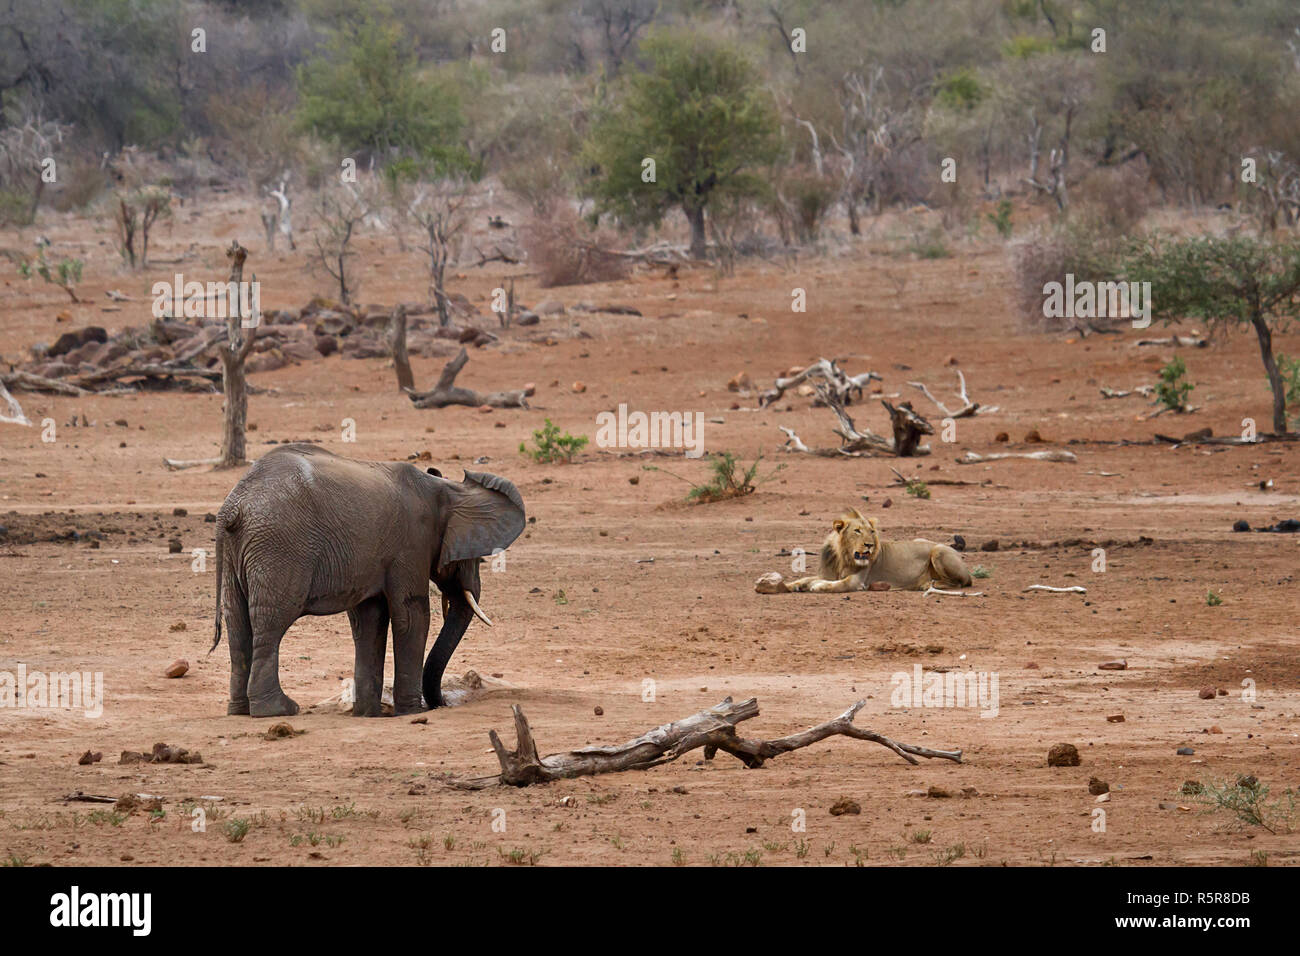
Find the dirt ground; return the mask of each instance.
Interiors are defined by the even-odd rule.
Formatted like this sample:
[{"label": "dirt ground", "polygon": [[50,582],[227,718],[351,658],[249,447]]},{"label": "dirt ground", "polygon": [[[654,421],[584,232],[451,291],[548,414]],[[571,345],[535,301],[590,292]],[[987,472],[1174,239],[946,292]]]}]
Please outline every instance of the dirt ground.
[{"label": "dirt ground", "polygon": [[[286,440],[313,440],[350,457],[399,460],[423,452],[451,478],[466,465],[516,482],[534,522],[484,581],[482,605],[498,626],[472,625],[448,671],[496,677],[486,694],[418,721],[304,712],[290,721],[303,735],[265,740],[270,722],[225,715],[229,660],[224,645],[210,656],[215,576],[193,571],[192,549],[212,547],[214,514],[240,472],[164,469],[162,459],[211,457],[220,443],[221,396],[173,393],[78,399],[18,392],[30,419],[54,418],[58,440],[43,444],[39,428],[0,427],[0,670],[103,672],[103,716],[22,708],[0,711],[0,861],[31,864],[780,865],[1295,864],[1300,843],[1196,806],[1180,785],[1253,774],[1275,792],[1300,786],[1300,688],[1296,620],[1300,535],[1231,532],[1237,518],[1259,527],[1300,515],[1300,445],[1218,446],[1120,445],[1204,427],[1235,435],[1248,415],[1267,428],[1269,397],[1253,336],[1185,350],[1196,413],[1151,419],[1145,398],[1103,399],[1098,389],[1150,383],[1174,349],[1136,346],[1140,331],[1084,338],[1023,332],[1011,312],[1003,247],[960,243],[951,258],[923,262],[867,240],[858,251],[781,266],[754,262],[719,280],[711,270],[645,271],[623,282],[548,291],[520,279],[521,300],[633,304],[643,317],[588,313],[542,318],[556,344],[525,344],[509,331],[500,345],[474,351],[458,383],[487,390],[537,383],[533,410],[413,409],[385,361],[331,359],[252,376],[250,455]],[[223,247],[237,234],[249,246],[265,309],[299,306],[327,288],[299,254],[264,252],[253,211],[199,205],[156,241],[157,258],[186,256],[184,264],[128,274],[94,225],[69,218],[47,230],[56,243],[82,244],[87,263],[82,305],[6,271],[0,293],[0,352],[13,361],[29,345],[83,324],[146,325],[150,284],[179,270],[209,279],[224,274]],[[522,789],[452,790],[440,778],[494,772],[489,729],[513,743],[510,703],[524,707],[543,752],[620,742],[727,697],[758,697],[762,715],[741,726],[746,736],[777,737],[822,722],[865,698],[858,724],[906,742],[965,752],[965,761],[909,764],[879,745],[838,737],[748,770],[724,753],[706,763],[699,750],[668,766]],[[942,416],[906,382],[920,379],[946,401],[961,368],[975,400],[1000,410],[957,422],[957,440],[918,460],[829,459],[782,452],[784,424],[811,445],[834,444],[831,413],[794,394],[767,411],[726,385],[742,369],[765,388],[776,371],[838,355],[850,371],[879,371],[881,394],[910,398],[936,425]],[[965,538],[981,597],[950,598],[907,592],[758,596],[752,584],[766,570],[790,571],[790,548],[815,552],[835,515],[850,505],[878,518],[887,537]],[[706,463],[588,446],[573,465],[535,465],[517,448],[544,419],[594,439],[596,414],[626,401],[631,409],[703,411],[706,447],[784,467],[749,497],[694,507],[682,503],[687,486],[647,463],[699,481]],[[346,619],[303,618],[282,645],[282,684],[304,708],[337,694],[353,663]],[[891,707],[891,675],[916,667],[996,674],[1000,709]],[[421,260],[375,239],[362,246],[362,302],[421,299]],[[1079,461],[956,465],[961,453],[1045,449],[1073,450]],[[200,752],[204,764],[120,765],[118,754],[162,742]],[[76,793],[160,795],[161,814],[64,800]],[[451,284],[483,309],[501,271],[463,270]],[[914,499],[892,484],[891,464],[934,483],[930,500]],[[887,433],[886,414],[874,397],[851,408],[860,423]],[[1064,741],[1078,746],[1080,766],[1049,768],[1047,750]],[[443,360],[414,358],[417,383],[432,383]],[[110,287],[135,296],[120,312],[100,314]],[[1035,584],[1086,586],[1087,594],[1023,593]],[[860,815],[828,812],[844,796],[861,805]],[[808,312],[790,311],[793,288],[807,289]],[[193,665],[181,680],[163,676],[177,657]],[[1108,803],[1088,793],[1093,776],[1110,784]],[[342,441],[342,419],[356,421],[356,443]],[[1300,352],[1295,333],[1278,350]],[[1047,444],[1021,443],[1036,428]]]}]

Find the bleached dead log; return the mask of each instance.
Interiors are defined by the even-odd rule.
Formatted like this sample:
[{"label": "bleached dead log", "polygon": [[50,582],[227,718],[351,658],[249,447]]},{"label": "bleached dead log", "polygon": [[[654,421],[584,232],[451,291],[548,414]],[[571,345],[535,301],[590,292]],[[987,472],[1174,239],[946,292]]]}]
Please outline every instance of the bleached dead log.
[{"label": "bleached dead log", "polygon": [[32,422],[27,418],[21,406],[9,392],[2,381],[0,381],[0,400],[5,405],[4,410],[0,412],[0,423],[10,423],[25,426],[31,426]]},{"label": "bleached dead log", "polygon": [[838,735],[881,744],[914,765],[917,757],[949,759],[960,764],[963,752],[935,750],[898,742],[854,725],[854,717],[867,703],[861,699],[837,718],[795,734],[770,741],[738,737],[735,725],[760,714],[756,697],[736,703],[728,696],[718,705],[683,719],[657,727],[622,745],[589,747],[540,757],[531,729],[519,705],[512,705],[517,741],[515,750],[507,751],[495,729],[488,734],[501,767],[500,774],[480,777],[447,779],[448,786],[472,791],[499,785],[525,786],[575,777],[631,770],[642,770],[673,761],[692,750],[703,748],[706,761],[713,758],[720,749],[736,757],[749,768],[761,767],[766,760]]},{"label": "bleached dead log", "polygon": [[1053,593],[1074,593],[1087,594],[1087,588],[1080,586],[1058,587],[1042,585],[1032,585],[1025,588],[1022,593],[1034,591],[1043,591]]},{"label": "bleached dead log", "polygon": [[51,378],[20,370],[0,374],[0,384],[30,391],[43,391],[66,395],[81,396],[89,394],[87,390],[65,381]]},{"label": "bleached dead log", "polygon": [[1077,462],[1077,458],[1073,453],[1062,450],[1048,450],[1029,453],[994,453],[983,455],[968,451],[962,458],[957,459],[957,464],[966,464],[988,462],[1009,459],[1021,459],[1041,461],[1073,463]]},{"label": "bleached dead log", "polygon": [[455,379],[468,361],[467,351],[463,346],[456,357],[446,364],[434,389],[420,394],[411,389],[405,389],[416,408],[438,408],[455,405],[529,408],[526,399],[533,392],[531,388],[483,393],[454,385]]},{"label": "bleached dead log", "polygon": [[935,397],[923,382],[908,382],[909,385],[920,390],[927,398],[937,406],[946,418],[956,419],[973,416],[977,414],[988,414],[998,411],[999,407],[983,407],[969,399],[966,382],[962,371],[956,370],[959,381],[959,397],[962,404],[957,410],[950,409]]},{"label": "bleached dead log", "polygon": [[971,592],[941,589],[930,586],[922,595],[923,597],[935,594],[945,596],[970,597],[983,596],[985,592]]},{"label": "bleached dead log", "polygon": [[171,470],[180,470],[207,465],[218,465],[222,460],[220,457],[212,458],[192,460],[183,460],[164,458],[163,461],[165,466]]},{"label": "bleached dead log", "polygon": [[838,448],[810,448],[789,428],[778,426],[787,436],[786,450],[826,457],[859,457],[863,455],[880,454],[907,456],[930,455],[930,446],[918,444],[920,435],[932,433],[932,428],[904,402],[897,410],[882,398],[881,402],[890,413],[895,436],[893,440],[878,435],[867,429],[859,429],[841,403],[823,383],[819,382],[816,387],[822,402],[834,412],[838,421],[833,431],[843,440]]}]

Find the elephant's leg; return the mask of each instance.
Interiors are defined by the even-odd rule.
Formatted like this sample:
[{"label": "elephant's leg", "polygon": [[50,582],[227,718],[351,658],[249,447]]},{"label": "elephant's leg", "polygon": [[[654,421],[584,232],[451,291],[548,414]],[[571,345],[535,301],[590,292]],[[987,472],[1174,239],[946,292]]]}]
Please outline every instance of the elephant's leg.
[{"label": "elephant's leg", "polygon": [[348,612],[353,634],[355,648],[354,671],[354,716],[376,717],[381,715],[381,701],[389,618],[387,601],[382,594],[362,602]]},{"label": "elephant's leg", "polygon": [[398,715],[422,712],[421,691],[422,664],[430,620],[427,580],[421,580],[418,594],[403,597],[390,595],[389,604],[393,628],[394,668],[394,710]]},{"label": "elephant's leg", "polygon": [[442,707],[441,682],[446,666],[473,617],[473,613],[462,592],[457,590],[450,593],[444,592],[447,602],[447,608],[439,635],[424,665],[422,685],[424,698],[430,708]]},{"label": "elephant's leg", "polygon": [[242,590],[232,577],[224,581],[225,601],[224,615],[231,666],[231,672],[228,715],[246,715],[250,713],[248,691],[253,644],[253,635],[247,603]]},{"label": "elephant's leg", "polygon": [[298,704],[282,692],[278,674],[279,645],[285,633],[296,618],[273,606],[250,601],[249,609],[253,635],[250,676],[248,686],[249,712],[254,717],[291,716],[298,713]]}]

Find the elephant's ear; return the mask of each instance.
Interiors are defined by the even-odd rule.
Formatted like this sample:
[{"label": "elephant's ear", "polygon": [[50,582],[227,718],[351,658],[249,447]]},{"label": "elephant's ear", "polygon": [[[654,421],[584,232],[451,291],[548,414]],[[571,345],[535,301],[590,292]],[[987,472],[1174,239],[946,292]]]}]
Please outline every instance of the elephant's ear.
[{"label": "elephant's ear", "polygon": [[494,475],[466,471],[464,480],[461,484],[448,483],[449,494],[445,503],[448,513],[437,565],[438,576],[445,576],[449,567],[456,562],[483,557],[508,547],[524,529],[526,521],[523,501],[516,487],[508,480]]}]

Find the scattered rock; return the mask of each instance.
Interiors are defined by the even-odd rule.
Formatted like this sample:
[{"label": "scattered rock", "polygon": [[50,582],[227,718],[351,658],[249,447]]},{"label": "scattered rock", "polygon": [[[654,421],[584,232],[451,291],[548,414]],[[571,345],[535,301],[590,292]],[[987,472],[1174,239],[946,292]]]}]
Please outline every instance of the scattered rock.
[{"label": "scattered rock", "polygon": [[1044,443],[1044,440],[1036,428],[1028,432],[1023,439],[1024,443],[1031,444]]},{"label": "scattered rock", "polygon": [[1114,723],[1125,723],[1125,716],[1122,714],[1116,714],[1114,715],[1108,715],[1106,718],[1107,722]]},{"label": "scattered rock", "polygon": [[1102,662],[1098,665],[1098,669],[1105,670],[1127,670],[1127,663],[1126,659]]},{"label": "scattered rock", "polygon": [[849,814],[852,815],[857,815],[861,813],[861,807],[859,803],[846,797],[842,797],[832,805],[829,811],[831,815],[837,816]]},{"label": "scattered rock", "polygon": [[982,552],[995,552],[999,550],[999,541],[996,539],[992,539],[985,542],[979,547]]},{"label": "scattered rock", "polygon": [[1004,431],[996,434],[994,441],[1000,443],[1005,443],[1009,442],[1009,434]]},{"label": "scattered rock", "polygon": [[1108,783],[1094,776],[1090,778],[1088,785],[1088,791],[1091,795],[1096,796],[1109,792],[1110,788]]},{"label": "scattered rock", "polygon": [[1078,766],[1080,762],[1080,757],[1077,749],[1074,745],[1066,743],[1058,743],[1050,749],[1047,759],[1048,766],[1057,767]]},{"label": "scattered rock", "polygon": [[936,785],[931,785],[927,791],[927,797],[935,799],[944,799],[951,798],[952,794],[948,791]]},{"label": "scattered rock", "polygon": [[181,632],[186,630],[188,625],[183,621],[177,621],[170,625],[169,626],[169,631],[174,632]]},{"label": "scattered rock", "polygon": [[1176,754],[1182,756],[1189,756],[1194,755],[1195,752],[1193,748],[1189,747],[1181,747],[1176,750]]},{"label": "scattered rock", "polygon": [[572,391],[575,393],[583,393],[588,389],[585,383],[581,381],[575,381],[572,386]]},{"label": "scattered rock", "polygon": [[173,679],[182,677],[189,671],[189,662],[183,659],[178,659],[166,669],[165,676]]},{"label": "scattered rock", "polygon": [[594,709],[595,716],[603,716],[604,714],[603,708],[600,706],[596,706]]},{"label": "scattered rock", "polygon": [[1202,699],[1213,699],[1217,697],[1217,692],[1216,687],[1208,686],[1200,689],[1198,696]]},{"label": "scattered rock", "polygon": [[92,764],[101,761],[103,756],[102,752],[93,752],[88,750],[78,759],[78,764],[83,766]]},{"label": "scattered rock", "polygon": [[168,543],[168,549],[169,553],[173,554],[182,552],[183,546],[181,539],[177,537],[172,537]]},{"label": "scattered rock", "polygon": [[727,386],[728,390],[735,391],[749,390],[752,386],[752,380],[746,371],[741,371],[734,376],[728,381]]}]

